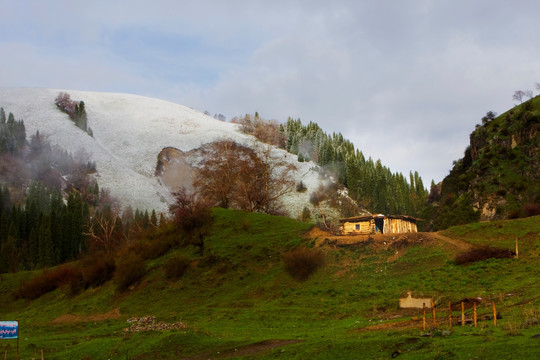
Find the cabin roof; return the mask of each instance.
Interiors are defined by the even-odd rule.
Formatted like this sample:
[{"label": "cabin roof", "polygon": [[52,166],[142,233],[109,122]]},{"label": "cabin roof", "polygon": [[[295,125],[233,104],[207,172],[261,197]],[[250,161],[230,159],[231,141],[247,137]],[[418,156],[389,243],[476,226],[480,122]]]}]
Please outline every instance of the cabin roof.
[{"label": "cabin roof", "polygon": [[340,218],[340,223],[351,222],[358,222],[369,221],[376,218],[399,219],[408,221],[413,222],[421,221],[424,219],[421,219],[406,215],[389,215],[378,214],[374,215],[368,215],[358,216],[341,219]]}]

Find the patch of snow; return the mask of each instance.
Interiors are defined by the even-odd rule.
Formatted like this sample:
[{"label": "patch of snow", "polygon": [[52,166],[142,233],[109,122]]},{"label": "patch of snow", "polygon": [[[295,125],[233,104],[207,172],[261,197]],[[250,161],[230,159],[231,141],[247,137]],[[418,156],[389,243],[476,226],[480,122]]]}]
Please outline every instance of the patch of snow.
[{"label": "patch of snow", "polygon": [[[110,189],[111,193],[122,201],[123,206],[130,205],[133,209],[149,210],[154,209],[158,212],[167,213],[172,197],[171,193],[154,175],[158,155],[163,148],[172,147],[184,151],[189,151],[211,142],[228,139],[248,146],[257,142],[254,138],[240,132],[238,125],[220,121],[195,110],[178,104],[137,95],[69,90],[29,88],[0,88],[0,105],[7,113],[12,112],[17,120],[24,119],[28,139],[37,131],[46,136],[51,144],[57,144],[74,155],[85,154],[96,163],[99,187]],[[320,179],[317,165],[311,162],[297,162],[297,156],[280,149],[273,149],[272,156],[282,158],[298,167],[293,175],[297,183],[302,181],[307,188],[306,192],[300,193],[293,190],[282,201],[292,216],[296,217],[309,202],[309,196],[324,180]],[[93,132],[93,137],[76,127],[66,114],[57,109],[54,101],[59,92],[67,92],[74,101],[84,101],[88,117],[88,126]]]}]

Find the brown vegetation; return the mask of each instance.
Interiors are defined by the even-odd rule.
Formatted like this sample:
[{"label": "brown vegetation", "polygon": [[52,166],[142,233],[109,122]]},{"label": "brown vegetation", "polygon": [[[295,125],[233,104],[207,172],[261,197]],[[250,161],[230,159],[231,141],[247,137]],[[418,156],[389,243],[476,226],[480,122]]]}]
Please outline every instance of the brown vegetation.
[{"label": "brown vegetation", "polygon": [[104,211],[97,211],[95,215],[87,225],[87,229],[84,233],[88,238],[90,248],[94,251],[103,251],[107,253],[111,253],[126,238],[122,230],[120,217],[117,211],[112,210],[109,206],[102,210]]},{"label": "brown vegetation", "polygon": [[213,205],[225,208],[236,208],[250,212],[262,212],[272,214],[283,214],[279,201],[282,196],[294,189],[295,183],[291,175],[295,167],[283,160],[271,156],[271,147],[261,147],[254,149],[238,144],[232,141],[222,141],[214,143],[208,147],[204,160],[196,173],[194,185],[199,194]]},{"label": "brown vegetation", "polygon": [[175,202],[170,208],[173,218],[174,223],[181,232],[184,237],[185,245],[194,245],[198,247],[202,256],[204,252],[204,239],[212,222],[212,216],[211,209],[208,202],[203,198],[194,194],[189,194],[183,189],[175,194]]},{"label": "brown vegetation", "polygon": [[135,284],[143,278],[146,272],[145,266],[145,262],[139,256],[135,255],[131,255],[123,259],[117,264],[116,271],[114,274],[114,281],[117,287],[118,291],[122,292],[126,290],[131,286]]},{"label": "brown vegetation", "polygon": [[455,258],[455,262],[459,265],[469,264],[475,262],[485,260],[491,258],[511,258],[515,256],[514,252],[508,249],[503,249],[490,246],[481,246],[479,247],[472,248],[464,252],[458,254]]},{"label": "brown vegetation", "polygon": [[116,267],[113,259],[102,254],[94,254],[86,257],[82,259],[81,263],[82,267],[82,279],[86,287],[96,287],[101,285],[105,283],[111,279],[114,273]]},{"label": "brown vegetation", "polygon": [[190,263],[189,259],[182,256],[176,256],[169,259],[164,265],[165,274],[168,279],[177,280],[182,277],[189,267]]},{"label": "brown vegetation", "polygon": [[321,267],[325,264],[325,258],[323,253],[318,249],[313,249],[301,247],[290,252],[283,254],[283,259],[287,273],[297,280],[300,281],[305,281]]},{"label": "brown vegetation", "polygon": [[71,264],[66,264],[53,269],[46,269],[40,274],[29,280],[22,283],[14,293],[15,298],[35,299],[49,292],[54,290],[63,285],[72,283],[75,279],[80,278],[80,269]]},{"label": "brown vegetation", "polygon": [[274,120],[265,120],[259,117],[257,112],[253,117],[248,114],[241,118],[236,117],[232,119],[232,123],[237,123],[241,125],[241,130],[246,133],[254,136],[262,142],[268,144],[284,149],[286,144],[286,138],[284,134],[280,129],[280,123]]}]

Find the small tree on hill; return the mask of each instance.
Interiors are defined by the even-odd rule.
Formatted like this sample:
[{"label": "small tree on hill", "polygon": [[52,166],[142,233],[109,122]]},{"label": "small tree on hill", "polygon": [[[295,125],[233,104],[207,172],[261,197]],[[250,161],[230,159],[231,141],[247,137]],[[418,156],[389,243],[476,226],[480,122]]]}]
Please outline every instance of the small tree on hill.
[{"label": "small tree on hill", "polygon": [[515,91],[512,97],[512,99],[520,102],[521,104],[523,101],[523,99],[525,95],[526,95],[524,91],[520,90],[516,90],[518,91]]},{"label": "small tree on hill", "polygon": [[194,194],[188,194],[184,189],[175,193],[175,202],[170,208],[173,218],[174,223],[184,236],[187,243],[198,247],[201,255],[203,255],[205,247],[204,243],[204,239],[208,234],[209,228],[212,222],[212,216],[211,209],[207,202],[201,197]]},{"label": "small tree on hill", "polygon": [[484,117],[482,119],[482,124],[485,125],[489,123],[491,121],[495,119],[497,115],[496,113],[492,111],[488,111]]}]

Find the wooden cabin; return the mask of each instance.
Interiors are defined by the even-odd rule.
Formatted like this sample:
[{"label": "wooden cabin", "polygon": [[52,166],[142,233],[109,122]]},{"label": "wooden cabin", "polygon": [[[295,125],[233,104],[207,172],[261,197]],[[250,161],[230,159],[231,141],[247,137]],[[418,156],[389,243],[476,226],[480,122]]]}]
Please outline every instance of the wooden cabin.
[{"label": "wooden cabin", "polygon": [[342,235],[381,234],[386,234],[407,233],[418,232],[417,227],[417,222],[421,219],[403,215],[387,215],[379,214],[377,215],[370,215],[354,217],[344,219],[340,219]]}]

